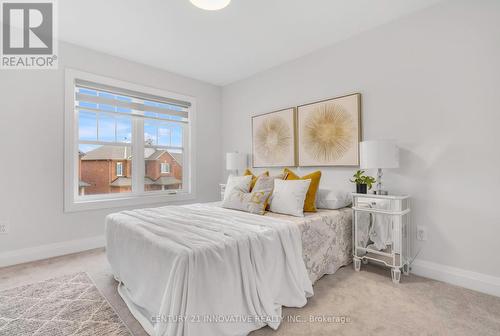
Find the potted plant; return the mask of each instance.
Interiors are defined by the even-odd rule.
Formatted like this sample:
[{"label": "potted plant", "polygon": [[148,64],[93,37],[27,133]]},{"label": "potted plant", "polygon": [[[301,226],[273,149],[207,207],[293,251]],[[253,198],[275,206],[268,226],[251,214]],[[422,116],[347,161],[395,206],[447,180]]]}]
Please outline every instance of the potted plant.
[{"label": "potted plant", "polygon": [[365,171],[361,170],[358,170],[353,176],[353,180],[349,180],[353,183],[356,183],[356,192],[358,193],[365,194],[367,193],[367,189],[371,189],[373,184],[376,181],[374,177],[370,176],[364,175]]}]

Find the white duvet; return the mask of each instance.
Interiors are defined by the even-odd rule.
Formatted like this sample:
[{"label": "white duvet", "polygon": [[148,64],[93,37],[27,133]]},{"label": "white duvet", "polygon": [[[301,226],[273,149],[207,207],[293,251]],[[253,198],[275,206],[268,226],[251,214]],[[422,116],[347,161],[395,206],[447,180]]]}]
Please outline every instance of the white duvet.
[{"label": "white duvet", "polygon": [[157,336],[246,335],[251,331],[268,325],[276,330],[281,321],[281,306],[302,307],[313,293],[312,285],[302,258],[302,246],[300,232],[297,225],[282,220],[225,209],[209,204],[195,204],[183,206],[171,206],[122,212],[109,215],[106,220],[107,255],[115,276],[120,282],[119,291],[133,313],[149,334]]}]

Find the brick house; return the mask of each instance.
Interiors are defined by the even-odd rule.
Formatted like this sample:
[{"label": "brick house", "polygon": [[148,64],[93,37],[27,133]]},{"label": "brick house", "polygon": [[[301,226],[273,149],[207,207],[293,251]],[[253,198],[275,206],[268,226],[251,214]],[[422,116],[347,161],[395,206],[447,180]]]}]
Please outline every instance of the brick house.
[{"label": "brick house", "polygon": [[[127,192],[131,190],[132,176],[131,165],[132,161],[131,150],[129,147],[112,146],[101,146],[84,154],[80,154],[80,176],[79,188],[80,195]],[[146,191],[157,190],[178,189],[182,187],[182,154],[175,153],[171,153],[165,150],[157,150],[150,148],[145,148],[146,153],[144,187]]]}]

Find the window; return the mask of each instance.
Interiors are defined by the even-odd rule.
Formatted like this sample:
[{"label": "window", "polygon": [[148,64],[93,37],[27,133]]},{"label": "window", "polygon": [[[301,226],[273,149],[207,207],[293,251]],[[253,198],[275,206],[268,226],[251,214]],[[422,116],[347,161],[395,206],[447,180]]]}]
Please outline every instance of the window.
[{"label": "window", "polygon": [[123,163],[121,162],[117,162],[116,165],[116,176],[119,177],[123,176]]},{"label": "window", "polygon": [[160,163],[160,173],[164,174],[166,173],[170,173],[170,164],[168,163],[162,162],[164,163]]},{"label": "window", "polygon": [[[66,128],[66,183],[65,209],[72,210],[157,202],[150,197],[161,197],[176,200],[193,198],[192,168],[190,164],[193,150],[190,139],[193,127],[194,111],[194,102],[192,98],[72,70],[67,70],[66,107],[67,111]],[[175,164],[175,171],[171,170],[171,164]]]}]

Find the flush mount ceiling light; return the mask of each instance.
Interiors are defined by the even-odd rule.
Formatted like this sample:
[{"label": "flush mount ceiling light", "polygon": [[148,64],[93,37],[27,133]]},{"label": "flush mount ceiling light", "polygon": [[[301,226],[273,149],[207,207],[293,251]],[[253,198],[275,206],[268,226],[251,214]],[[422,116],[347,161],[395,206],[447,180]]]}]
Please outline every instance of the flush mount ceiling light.
[{"label": "flush mount ceiling light", "polygon": [[212,10],[210,11],[219,10],[224,8],[232,1],[230,0],[190,0],[191,3],[197,7],[206,10]]}]

